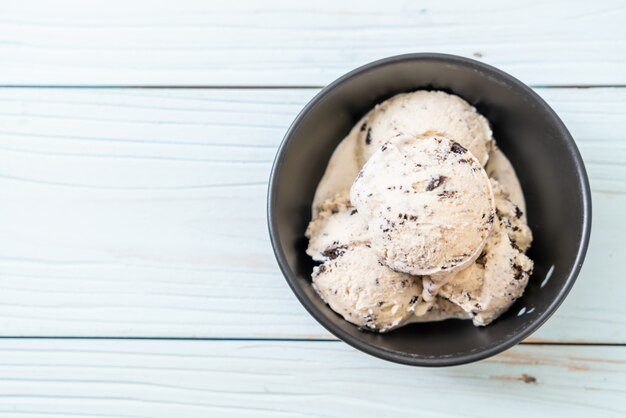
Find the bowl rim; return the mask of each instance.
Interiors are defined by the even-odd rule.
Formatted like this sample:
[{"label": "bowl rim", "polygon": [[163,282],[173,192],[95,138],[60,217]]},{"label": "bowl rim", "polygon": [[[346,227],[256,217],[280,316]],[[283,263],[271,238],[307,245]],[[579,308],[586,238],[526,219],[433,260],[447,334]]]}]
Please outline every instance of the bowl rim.
[{"label": "bowl rim", "polygon": [[[553,109],[534,91],[528,86],[507,73],[492,66],[466,57],[448,54],[426,52],[397,55],[377,60],[359,67],[343,75],[323,88],[310,100],[298,114],[286,132],[277,152],[270,174],[267,196],[267,219],[271,244],[280,269],[291,289],[305,309],[329,332],[354,348],[381,359],[407,365],[432,367],[453,366],[475,362],[498,354],[516,345],[536,331],[553,315],[569,293],[579,275],[588,247],[591,233],[592,207],[591,191],[588,177],[582,157],[571,134]],[[573,159],[581,186],[581,193],[583,212],[582,236],[574,262],[563,286],[544,312],[523,329],[484,349],[457,355],[448,355],[444,357],[409,355],[373,346],[349,334],[329,320],[318,310],[298,283],[296,275],[291,269],[281,248],[275,211],[277,195],[277,179],[293,134],[311,110],[319,104],[331,91],[351,78],[379,67],[402,61],[421,61],[419,60],[439,61],[443,63],[454,63],[472,69],[491,74],[517,88],[534,99],[544,113],[551,118],[554,125],[562,135]]]}]

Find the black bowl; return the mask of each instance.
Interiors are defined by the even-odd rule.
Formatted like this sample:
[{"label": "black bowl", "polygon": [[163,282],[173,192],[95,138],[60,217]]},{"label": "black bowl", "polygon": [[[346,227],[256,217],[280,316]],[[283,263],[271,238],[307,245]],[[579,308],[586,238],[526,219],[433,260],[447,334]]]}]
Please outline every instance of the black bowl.
[{"label": "black bowl", "polygon": [[[591,226],[591,198],[587,175],[579,152],[569,132],[553,110],[527,86],[502,71],[471,59],[441,54],[410,54],[380,60],[356,69],[327,86],[306,105],[289,129],[278,151],[271,174],[268,195],[268,218],[271,241],[281,270],[296,296],[313,317],[334,335],[358,349],[384,359],[405,364],[425,366],[446,366],[473,362],[499,353],[518,343],[540,327],[556,310],[571,289],[582,265],[589,239]],[[314,192],[335,147],[361,117],[376,104],[396,94],[419,89],[437,89],[460,95],[488,118],[498,144],[516,169],[527,201],[527,215],[535,239],[528,255],[535,261],[534,272],[523,296],[503,315],[488,327],[476,328],[469,321],[456,320],[410,325],[382,335],[359,330],[331,310],[312,289],[310,276],[314,263],[305,253],[307,243],[304,233],[308,222]]]}]

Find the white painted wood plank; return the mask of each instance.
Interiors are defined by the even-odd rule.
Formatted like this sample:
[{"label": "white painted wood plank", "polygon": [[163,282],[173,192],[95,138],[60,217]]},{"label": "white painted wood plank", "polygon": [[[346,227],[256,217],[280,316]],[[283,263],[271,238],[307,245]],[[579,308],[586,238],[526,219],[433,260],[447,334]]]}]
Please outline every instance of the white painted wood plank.
[{"label": "white painted wood plank", "polygon": [[501,68],[530,84],[626,84],[626,9],[620,0],[519,2],[514,5],[496,0],[469,2],[461,0],[409,2],[400,0],[380,1],[376,0],[296,2],[283,0],[221,2],[197,0],[181,0],[174,2],[103,0],[85,2],[78,0],[40,1],[40,0],[3,1],[0,13],[0,84],[9,85],[323,85],[357,66],[391,55],[413,52],[442,52],[474,57]]},{"label": "white painted wood plank", "polygon": [[[4,89],[0,91],[0,313],[0,335],[79,336],[139,336],[297,338],[326,338],[330,337],[299,305],[278,271],[268,240],[265,215],[266,182],[275,150],[290,122],[315,90],[194,90]],[[626,89],[544,89],[538,91],[555,107],[572,131],[586,159],[594,191],[594,230],[586,264],[575,288],[557,314],[533,337],[548,340],[626,343],[626,307],[621,301],[626,285],[616,261],[626,258],[622,237],[626,224],[617,222],[626,203]]]},{"label": "white painted wood plank", "polygon": [[623,401],[626,382],[626,347],[608,347],[519,346],[494,358],[475,364],[444,369],[418,369],[388,363],[360,353],[340,342],[147,341],[3,340],[0,344],[0,393],[0,413],[4,417],[45,416],[136,417],[342,417],[382,416],[475,417],[493,416],[524,417],[533,416],[614,417],[626,415],[626,407]]}]

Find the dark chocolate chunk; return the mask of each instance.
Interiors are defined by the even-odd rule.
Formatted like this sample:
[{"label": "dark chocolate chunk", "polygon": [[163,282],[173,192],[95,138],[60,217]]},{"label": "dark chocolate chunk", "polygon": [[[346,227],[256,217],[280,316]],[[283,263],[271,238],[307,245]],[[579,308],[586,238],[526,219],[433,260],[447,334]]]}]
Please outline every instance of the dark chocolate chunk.
[{"label": "dark chocolate chunk", "polygon": [[431,179],[429,183],[426,188],[426,191],[431,191],[443,184],[444,182],[447,178],[446,176],[440,175],[439,177]]},{"label": "dark chocolate chunk", "polygon": [[[444,190],[438,194],[438,198],[439,197],[446,199],[452,198],[456,196],[457,194],[457,192],[456,191],[452,191]],[[484,213],[483,216],[484,218]]]},{"label": "dark chocolate chunk", "polygon": [[457,154],[463,154],[467,152],[467,149],[462,146],[456,142],[453,141],[451,147],[451,151]]},{"label": "dark chocolate chunk", "polygon": [[367,123],[365,122],[361,125],[360,130],[361,131],[365,131],[365,130],[367,127]]},{"label": "dark chocolate chunk", "polygon": [[371,135],[371,128],[368,128],[365,140],[365,143],[368,145],[370,145],[372,140]]},{"label": "dark chocolate chunk", "polygon": [[329,248],[323,251],[322,254],[323,256],[328,258],[331,260],[333,260],[340,256],[344,254],[347,247],[345,246],[338,246],[340,247]]},{"label": "dark chocolate chunk", "polygon": [[520,217],[524,214],[523,213],[520,209],[520,208],[516,206],[515,209],[515,215],[517,219],[522,218]]},{"label": "dark chocolate chunk", "polygon": [[375,332],[376,330],[376,328],[372,325],[369,324],[365,324],[357,328],[361,331],[370,331]]},{"label": "dark chocolate chunk", "polygon": [[483,251],[480,255],[476,260],[476,264],[483,266],[485,266],[487,253]]},{"label": "dark chocolate chunk", "polygon": [[351,216],[357,213],[357,209],[353,209],[350,213]]}]

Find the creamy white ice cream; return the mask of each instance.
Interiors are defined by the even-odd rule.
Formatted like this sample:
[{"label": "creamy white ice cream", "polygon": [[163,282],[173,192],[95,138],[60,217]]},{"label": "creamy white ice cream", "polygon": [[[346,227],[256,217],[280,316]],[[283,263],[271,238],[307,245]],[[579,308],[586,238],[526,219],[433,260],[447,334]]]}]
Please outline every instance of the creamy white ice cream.
[{"label": "creamy white ice cream", "polygon": [[497,180],[492,179],[492,188],[494,193],[496,205],[496,213],[503,223],[507,233],[513,244],[523,251],[525,251],[529,248],[532,241],[532,233],[526,222],[525,214],[520,207],[513,202],[509,193]]},{"label": "creamy white ice cream", "polygon": [[506,190],[509,195],[509,199],[515,204],[524,212],[526,211],[525,201],[521,185],[514,168],[509,160],[494,142],[491,150],[489,154],[489,160],[485,167],[488,175],[492,180],[496,180]]},{"label": "creamy white ice cream", "polygon": [[427,275],[439,273],[450,273],[468,266],[477,258],[485,243],[495,216],[495,204],[490,182],[479,161],[466,149],[456,142],[436,133],[427,133],[420,135],[401,135],[392,139],[375,152],[362,169],[352,187],[350,197],[353,204],[367,220],[371,244],[380,261],[395,270],[416,275]]},{"label": "creamy white ice cream", "polygon": [[[451,318],[472,319],[475,326],[487,325],[508,309],[523,292],[532,269],[532,261],[524,254],[533,239],[527,223],[523,193],[513,166],[495,144],[486,119],[459,97],[440,92],[419,91],[396,96],[378,105],[359,121],[334,152],[316,192],[312,208],[313,219],[306,233],[309,240],[308,255],[324,263],[314,269],[313,287],[329,306],[347,320],[365,329],[382,333],[412,322],[438,321]],[[412,136],[414,141],[407,140],[393,151],[397,158],[386,155],[377,157],[364,168],[362,176],[350,199],[350,189],[364,164],[389,140],[396,135],[402,136],[391,143]],[[471,172],[449,162],[462,159],[451,154],[452,140],[469,150],[462,155],[472,156]],[[443,137],[441,143],[449,141],[448,152],[442,144],[439,152],[414,138],[427,131],[436,131],[435,137]],[[475,250],[471,256],[446,264],[450,254],[466,254]],[[482,213],[495,215],[492,226],[486,226]],[[455,219],[455,203],[464,215]],[[447,233],[432,233],[444,225]],[[424,274],[427,270],[434,274],[417,276],[406,272]],[[395,222],[391,229],[386,227],[388,221]],[[428,166],[421,171],[415,164]],[[459,232],[462,224],[466,226],[464,233]],[[463,246],[469,250],[456,251]],[[425,211],[424,204],[432,208]],[[377,191],[367,191],[371,186]],[[482,229],[486,234],[476,233]]]},{"label": "creamy white ice cream", "polygon": [[369,112],[353,127],[348,135],[342,140],[333,153],[326,168],[325,172],[316,190],[312,206],[312,215],[314,219],[325,201],[342,192],[348,192],[362,165],[358,163],[356,155],[357,151],[357,143],[361,127],[369,116]]},{"label": "creamy white ice cream", "polygon": [[362,165],[386,142],[391,138],[399,134],[420,134],[427,131],[436,131],[446,135],[471,151],[483,165],[487,162],[492,135],[488,122],[476,109],[460,97],[440,91],[428,91],[423,90],[397,95],[377,105],[371,114],[359,129],[359,138],[357,142],[358,162]]},{"label": "creamy white ice cream", "polygon": [[484,253],[479,260],[466,269],[452,275],[441,288],[438,294],[460,307],[472,316],[475,326],[487,325],[508,309],[516,299],[521,296],[526,286],[534,264],[525,254],[515,247],[506,232],[505,222],[499,219],[495,223],[484,250]]},{"label": "creamy white ice cream", "polygon": [[310,241],[306,253],[317,261],[326,261],[336,252],[346,248],[370,243],[367,234],[367,222],[350,203],[348,192],[344,191],[327,200],[320,206],[318,216],[310,222],[305,234]]},{"label": "creamy white ice cream", "polygon": [[396,272],[381,264],[371,249],[366,246],[357,246],[340,251],[334,258],[315,268],[312,276],[314,288],[326,303],[336,312],[355,325],[380,332],[385,332],[403,325],[416,314],[423,315],[429,306],[421,300],[422,286],[420,279],[410,275]]}]

